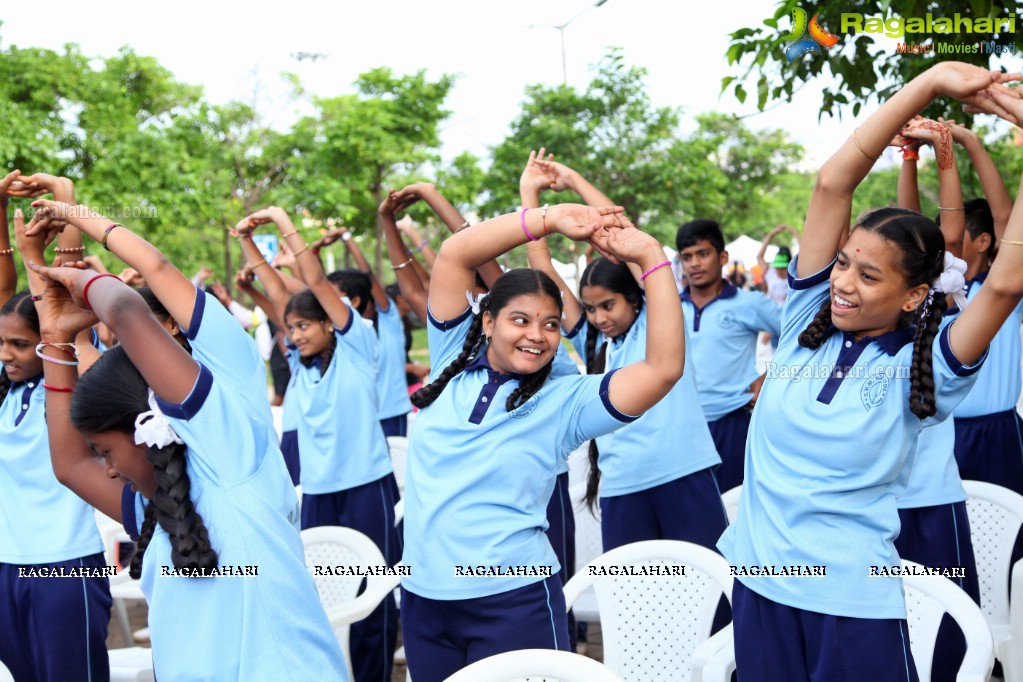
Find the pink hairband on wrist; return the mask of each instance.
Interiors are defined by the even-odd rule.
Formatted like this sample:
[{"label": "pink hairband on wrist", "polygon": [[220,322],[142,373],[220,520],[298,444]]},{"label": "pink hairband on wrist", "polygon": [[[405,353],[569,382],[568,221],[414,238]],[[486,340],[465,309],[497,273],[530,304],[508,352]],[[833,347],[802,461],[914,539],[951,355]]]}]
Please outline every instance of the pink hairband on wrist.
[{"label": "pink hairband on wrist", "polygon": [[642,274],[640,278],[641,282],[645,281],[646,277],[655,271],[665,266],[670,266],[671,264],[670,260],[666,260],[653,266]]},{"label": "pink hairband on wrist", "polygon": [[528,208],[523,208],[520,214],[520,221],[522,229],[527,237],[531,241],[537,241],[540,239],[532,235],[528,229],[525,220],[525,216],[527,211],[531,209]]}]

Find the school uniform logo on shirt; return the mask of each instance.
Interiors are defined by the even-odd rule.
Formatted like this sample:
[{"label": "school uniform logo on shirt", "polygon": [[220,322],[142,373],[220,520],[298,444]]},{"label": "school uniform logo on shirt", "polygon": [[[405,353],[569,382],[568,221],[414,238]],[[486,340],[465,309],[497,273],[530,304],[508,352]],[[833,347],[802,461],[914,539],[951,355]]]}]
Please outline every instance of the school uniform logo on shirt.
[{"label": "school uniform logo on shirt", "polygon": [[866,379],[861,389],[861,399],[865,408],[869,411],[871,409],[880,406],[884,401],[887,395],[889,382],[888,377],[883,374],[875,374]]},{"label": "school uniform logo on shirt", "polygon": [[524,418],[531,414],[537,407],[541,394],[538,392],[532,396],[528,401],[509,413],[512,418]]},{"label": "school uniform logo on shirt", "polygon": [[735,314],[732,310],[728,310],[721,315],[719,319],[719,326],[726,328],[730,328],[736,324]]}]

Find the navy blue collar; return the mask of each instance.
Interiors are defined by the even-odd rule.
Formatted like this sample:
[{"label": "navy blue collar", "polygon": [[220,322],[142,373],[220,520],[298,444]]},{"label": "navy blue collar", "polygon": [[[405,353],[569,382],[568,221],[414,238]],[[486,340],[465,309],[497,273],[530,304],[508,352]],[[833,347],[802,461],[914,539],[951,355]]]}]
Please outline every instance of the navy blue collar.
[{"label": "navy blue collar", "polygon": [[[737,295],[738,289],[735,285],[726,279],[722,279],[724,286],[721,292],[714,298],[707,302],[709,303],[715,300],[731,298]],[[692,299],[690,293],[690,285],[687,285],[683,290],[680,296],[682,300],[692,303]]]},{"label": "navy blue collar", "polygon": [[967,283],[970,285],[975,284],[982,284],[986,279],[991,269],[988,269],[978,274]]},{"label": "navy blue collar", "polygon": [[19,387],[28,383],[32,383],[34,387],[39,385],[43,380],[44,376],[43,372],[33,377],[31,377],[24,381],[11,383],[11,389]]},{"label": "navy blue collar", "polygon": [[[914,341],[916,334],[916,328],[913,324],[881,335],[877,337],[867,336],[862,337],[859,341],[854,341],[854,334],[847,332],[842,332],[846,340],[864,346],[870,342],[876,342],[888,355],[893,356],[897,354],[904,346]],[[831,325],[828,331],[829,337],[832,332],[839,331],[834,325]]]},{"label": "navy blue collar", "polygon": [[490,374],[511,379],[513,378],[521,381],[526,375],[511,373],[506,374],[493,369],[487,356],[488,345],[483,345],[477,352],[476,356],[468,362],[463,371],[468,371],[482,369],[487,370]]}]

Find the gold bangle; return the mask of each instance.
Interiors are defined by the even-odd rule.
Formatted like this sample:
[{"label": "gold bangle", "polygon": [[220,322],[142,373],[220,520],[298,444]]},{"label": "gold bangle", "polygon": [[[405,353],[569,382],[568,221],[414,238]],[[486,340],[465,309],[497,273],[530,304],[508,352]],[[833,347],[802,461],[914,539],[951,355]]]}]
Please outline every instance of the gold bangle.
[{"label": "gold bangle", "polygon": [[958,208],[950,207],[942,207],[940,206],[938,207],[940,211],[965,211],[964,207],[956,207]]},{"label": "gold bangle", "polygon": [[1017,240],[1008,240],[1002,239],[998,241],[1001,244],[1006,244],[1023,246],[1023,241]]},{"label": "gold bangle", "polygon": [[289,233],[281,233],[281,238],[284,239],[298,234],[298,230],[295,230]]},{"label": "gold bangle", "polygon": [[266,262],[265,258],[261,258],[260,260],[252,264],[251,264],[250,268],[255,268],[261,265],[267,265],[267,260]]},{"label": "gold bangle", "polygon": [[297,258],[298,256],[304,252],[309,249],[309,245],[306,242],[302,248],[297,251],[294,252],[293,256]]},{"label": "gold bangle", "polygon": [[876,161],[880,159],[880,156],[874,157],[872,156],[863,148],[858,140],[856,133],[859,128],[855,128],[852,134],[852,139],[855,145],[866,158],[872,161]]},{"label": "gold bangle", "polygon": [[529,253],[543,251],[549,251],[549,248],[546,246],[539,246],[541,247],[537,247],[531,248],[527,247],[526,252]]},{"label": "gold bangle", "polygon": [[408,260],[401,264],[397,265],[391,264],[392,270],[397,270],[402,269],[408,266],[413,262],[413,258],[411,256]]}]

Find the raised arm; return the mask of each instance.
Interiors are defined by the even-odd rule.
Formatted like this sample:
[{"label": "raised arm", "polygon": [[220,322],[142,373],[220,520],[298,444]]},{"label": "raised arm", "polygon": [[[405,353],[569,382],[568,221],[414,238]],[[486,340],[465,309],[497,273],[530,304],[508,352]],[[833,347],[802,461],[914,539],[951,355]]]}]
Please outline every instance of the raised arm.
[{"label": "raised arm", "polygon": [[374,273],[368,261],[357,244],[350,231],[346,227],[338,228],[340,233],[338,237],[351,255],[355,263],[357,269],[369,275],[371,283],[371,293],[376,308],[381,311],[386,311],[390,304],[385,290]]},{"label": "raised arm", "polygon": [[543,148],[537,158],[536,163],[552,177],[550,188],[555,191],[562,191],[569,189],[577,193],[588,206],[603,206],[614,205],[609,198],[576,171],[559,162],[553,160],[553,155],[548,155],[548,159],[543,157]]},{"label": "raised arm", "polygon": [[335,327],[343,329],[347,326],[351,310],[339,297],[324,272],[318,256],[312,253],[302,236],[298,232],[287,213],[279,207],[271,207],[252,215],[249,219],[267,223],[271,222],[277,226],[295,258],[300,277],[312,292]]},{"label": "raised arm", "polygon": [[903,125],[938,95],[945,95],[969,102],[977,102],[987,97],[983,92],[994,82],[1012,79],[1008,75],[957,62],[941,62],[912,80],[868,118],[824,165],[819,171],[809,204],[797,267],[797,277],[805,278],[825,268],[834,258],[843,236],[848,232],[853,192]]},{"label": "raised arm", "polygon": [[407,254],[404,243],[395,221],[395,213],[400,207],[395,194],[392,190],[379,205],[377,214],[387,246],[389,259],[402,295],[412,310],[420,320],[427,320],[427,291],[419,275],[415,270],[415,257]]},{"label": "raised arm", "polygon": [[617,409],[629,415],[639,415],[649,409],[668,393],[682,375],[684,367],[685,351],[683,316],[672,272],[661,245],[654,238],[630,226],[623,229],[608,229],[604,249],[621,260],[636,266],[646,274],[643,281],[648,319],[645,359],[622,368],[613,375],[609,389],[609,398]]},{"label": "raised arm", "polygon": [[238,270],[236,274],[236,289],[247,294],[256,306],[262,310],[274,325],[280,329],[284,329],[283,319],[279,316],[276,308],[271,300],[261,291],[254,284],[254,272],[250,266],[246,265]]},{"label": "raised arm", "polygon": [[963,125],[950,120],[938,119],[941,123],[949,127],[954,141],[959,144],[967,151],[972,164],[978,175],[983,193],[989,204],[992,213],[996,241],[1003,237],[1013,206],[1013,200],[998,170],[979,137],[976,133]]},{"label": "raised arm", "polygon": [[[542,271],[555,282],[562,294],[564,319],[563,318],[563,329],[573,329],[583,314],[582,307],[575,293],[563,280],[554,268],[546,238],[542,238],[526,244],[527,261],[530,268]],[[550,187],[554,182],[554,178],[538,161],[544,159],[545,149],[541,148],[539,155],[535,150],[531,151],[526,165],[520,178],[520,200],[523,208],[539,208],[539,191]]]},{"label": "raised arm", "polygon": [[[951,131],[945,126],[935,121],[918,117],[910,121],[903,133],[905,137],[917,140],[931,145],[935,152],[939,181],[939,197],[940,227],[945,239],[945,248],[958,258],[962,258],[962,252],[965,229],[965,215],[960,181],[955,158]],[[902,206],[901,180],[900,176],[900,206]]]},{"label": "raised arm", "polygon": [[171,315],[181,326],[186,327],[191,322],[198,291],[189,278],[179,271],[159,249],[126,227],[94,212],[86,206],[73,206],[63,202],[36,200],[32,207],[51,207],[72,226],[77,228],[94,240],[98,242],[139,273]]},{"label": "raised arm", "polygon": [[900,168],[897,189],[897,202],[899,207],[904,208],[918,212],[922,212],[919,196],[918,178],[919,142],[914,142],[901,147],[902,162]]},{"label": "raised arm", "polygon": [[9,195],[8,190],[12,183],[20,177],[20,171],[14,170],[0,180],[0,221],[2,225],[0,229],[0,306],[4,305],[9,299],[15,295],[17,288],[17,273],[14,263],[14,252],[10,238],[8,212]]},{"label": "raised arm", "polygon": [[445,241],[440,251],[431,281],[429,306],[431,314],[440,321],[450,320],[466,310],[466,292],[472,290],[474,283],[474,272],[480,265],[520,245],[546,234],[560,233],[578,241],[591,240],[600,229],[620,224],[622,207],[592,208],[575,204],[563,204],[550,207],[545,219],[539,210],[524,209],[521,213],[508,214],[486,221],[470,229],[460,231]]},{"label": "raised arm", "polygon": [[768,266],[766,259],[766,252],[775,237],[782,232],[790,228],[786,225],[782,224],[777,226],[767,233],[761,243],[761,245],[756,257],[762,273],[766,273]]},{"label": "raised arm", "polygon": [[246,259],[246,266],[251,270],[252,274],[260,280],[266,292],[266,296],[271,303],[272,314],[268,311],[268,316],[275,320],[283,320],[284,312],[292,294],[285,285],[279,272],[265,260],[252,238],[252,231],[265,217],[262,212],[258,212],[239,221],[235,228],[243,254]]},{"label": "raised arm", "polygon": [[[411,245],[410,251],[414,254],[420,254],[428,267],[431,269],[436,259],[436,254],[428,242],[419,232],[410,216],[407,215],[400,220],[396,221],[396,225],[400,233],[404,235],[409,241]],[[463,221],[457,229],[461,229],[468,225],[468,221]]]}]

